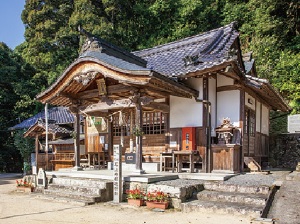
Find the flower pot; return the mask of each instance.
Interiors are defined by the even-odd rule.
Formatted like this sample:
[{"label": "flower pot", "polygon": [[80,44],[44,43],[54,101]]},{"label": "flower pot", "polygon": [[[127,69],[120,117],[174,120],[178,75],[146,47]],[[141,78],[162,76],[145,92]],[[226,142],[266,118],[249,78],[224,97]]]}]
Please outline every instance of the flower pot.
[{"label": "flower pot", "polygon": [[128,199],[128,203],[129,205],[138,206],[143,206],[144,204],[144,200],[142,199]]},{"label": "flower pot", "polygon": [[146,204],[148,208],[156,208],[163,209],[167,209],[169,204],[168,202],[159,202],[147,201]]},{"label": "flower pot", "polygon": [[33,192],[34,191],[34,187],[29,187],[21,186],[17,186],[17,191],[20,192]]}]

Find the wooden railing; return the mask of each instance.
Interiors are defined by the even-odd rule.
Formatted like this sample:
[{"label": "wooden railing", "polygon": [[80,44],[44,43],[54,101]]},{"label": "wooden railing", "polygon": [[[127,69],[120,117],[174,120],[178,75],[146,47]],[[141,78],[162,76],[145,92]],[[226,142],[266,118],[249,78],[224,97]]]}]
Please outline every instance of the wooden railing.
[{"label": "wooden railing", "polygon": [[55,153],[54,160],[59,160],[64,161],[69,160],[67,161],[71,160],[73,161],[74,159],[75,161],[74,157],[74,153],[57,153],[56,155]]}]

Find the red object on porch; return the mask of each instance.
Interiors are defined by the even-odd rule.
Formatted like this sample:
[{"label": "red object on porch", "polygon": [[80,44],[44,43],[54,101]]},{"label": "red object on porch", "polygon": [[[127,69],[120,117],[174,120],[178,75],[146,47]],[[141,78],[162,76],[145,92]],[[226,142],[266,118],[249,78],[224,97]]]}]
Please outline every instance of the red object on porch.
[{"label": "red object on porch", "polygon": [[182,128],[182,150],[196,150],[196,128],[194,127],[186,127]]}]

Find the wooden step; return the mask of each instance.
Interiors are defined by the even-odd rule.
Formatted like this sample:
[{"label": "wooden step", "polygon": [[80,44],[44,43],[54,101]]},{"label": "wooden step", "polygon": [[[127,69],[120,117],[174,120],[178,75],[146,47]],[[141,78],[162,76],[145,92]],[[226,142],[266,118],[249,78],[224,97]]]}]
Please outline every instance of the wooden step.
[{"label": "wooden step", "polygon": [[261,172],[261,167],[255,160],[253,157],[244,157],[244,162],[250,170],[252,172]]}]

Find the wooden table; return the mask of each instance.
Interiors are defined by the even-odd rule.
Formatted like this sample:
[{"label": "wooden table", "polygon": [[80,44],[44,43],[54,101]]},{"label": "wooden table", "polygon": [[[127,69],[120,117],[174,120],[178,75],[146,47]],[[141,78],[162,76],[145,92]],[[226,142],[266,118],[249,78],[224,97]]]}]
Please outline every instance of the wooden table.
[{"label": "wooden table", "polygon": [[[182,171],[182,167],[183,165],[182,160],[184,156],[189,156],[189,164],[190,162],[189,172],[192,173],[194,172],[194,156],[197,155],[198,152],[194,150],[183,150],[181,151],[173,151],[172,158],[173,156],[172,161],[177,161],[177,172],[181,172]],[[172,168],[172,172],[174,172],[174,165]]]},{"label": "wooden table", "polygon": [[[172,170],[173,173],[174,171],[174,163],[175,159],[173,155],[173,152],[161,152],[160,155],[160,172],[166,171],[169,168],[173,169]],[[168,159],[172,159],[172,166],[170,167],[166,166],[167,162]]]},{"label": "wooden table", "polygon": [[103,151],[101,152],[88,152],[88,163],[89,167],[94,166],[94,169],[97,162],[98,168],[99,169],[100,169],[100,165],[102,165],[99,163],[103,162],[103,164],[105,159],[104,157],[104,153]]}]

